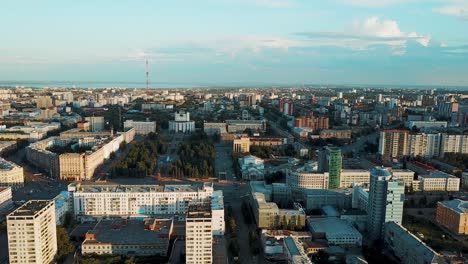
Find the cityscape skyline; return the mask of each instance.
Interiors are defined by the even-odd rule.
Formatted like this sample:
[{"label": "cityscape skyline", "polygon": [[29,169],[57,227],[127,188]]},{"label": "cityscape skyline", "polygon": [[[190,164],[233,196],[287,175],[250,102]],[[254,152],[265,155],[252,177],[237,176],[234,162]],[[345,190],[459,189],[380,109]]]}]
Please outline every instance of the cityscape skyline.
[{"label": "cityscape skyline", "polygon": [[[372,1],[350,0],[314,2],[295,0],[205,0],[194,3],[189,1],[174,1],[170,3],[150,2],[131,3],[102,1],[95,3],[84,1],[72,4],[49,1],[41,4],[30,2],[27,8],[17,3],[5,3],[5,9],[10,11],[0,21],[11,26],[2,28],[0,32],[5,38],[0,49],[0,81],[57,80],[136,82],[145,80],[145,58],[150,59],[150,79],[155,82],[198,83],[264,83],[290,84],[294,83],[412,85],[451,85],[460,86],[468,84],[467,41],[463,37],[468,31],[466,15],[467,1],[460,0],[414,1]],[[22,21],[11,23],[17,14],[23,14]]]}]

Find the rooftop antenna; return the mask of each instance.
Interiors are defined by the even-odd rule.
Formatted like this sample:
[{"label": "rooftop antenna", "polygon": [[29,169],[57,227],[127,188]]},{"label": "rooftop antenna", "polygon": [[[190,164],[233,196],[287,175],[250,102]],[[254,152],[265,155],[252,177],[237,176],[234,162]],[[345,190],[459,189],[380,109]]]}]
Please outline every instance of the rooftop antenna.
[{"label": "rooftop antenna", "polygon": [[148,91],[149,87],[149,69],[148,58],[146,58],[146,88]]}]

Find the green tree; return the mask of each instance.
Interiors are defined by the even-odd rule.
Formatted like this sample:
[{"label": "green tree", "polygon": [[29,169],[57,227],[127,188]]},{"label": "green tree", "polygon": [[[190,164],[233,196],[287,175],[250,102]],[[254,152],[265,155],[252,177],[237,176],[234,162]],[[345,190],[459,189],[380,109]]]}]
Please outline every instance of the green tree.
[{"label": "green tree", "polygon": [[133,257],[130,258],[126,260],[125,260],[124,264],[136,264],[137,263],[135,258]]},{"label": "green tree", "polygon": [[328,263],[329,255],[326,251],[322,250],[320,250],[312,256],[313,261],[318,264],[324,264]]},{"label": "green tree", "polygon": [[56,230],[57,241],[59,241],[58,246],[57,259],[61,262],[70,254],[74,252],[75,248],[73,244],[71,244],[68,234],[65,228],[61,227],[57,227]]},{"label": "green tree", "polygon": [[81,260],[81,264],[100,264],[100,261],[98,259],[94,258],[84,258]]}]

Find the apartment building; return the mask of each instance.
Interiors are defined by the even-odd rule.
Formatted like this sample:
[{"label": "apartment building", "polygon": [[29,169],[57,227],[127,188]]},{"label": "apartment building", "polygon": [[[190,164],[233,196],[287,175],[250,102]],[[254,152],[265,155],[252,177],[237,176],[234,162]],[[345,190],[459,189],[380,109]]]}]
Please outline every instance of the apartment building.
[{"label": "apartment building", "polygon": [[136,134],[141,135],[147,135],[147,134],[156,132],[156,122],[154,121],[140,121],[126,120],[124,123],[124,128],[127,129],[131,128],[135,128],[135,130]]},{"label": "apartment building", "polygon": [[313,130],[329,129],[329,118],[324,116],[304,116],[302,117],[296,118],[294,121],[294,127],[305,128],[309,128]]},{"label": "apartment building", "polygon": [[447,134],[443,133],[441,137],[441,141],[440,152],[439,156],[442,157],[447,153],[454,153],[467,154],[468,152],[468,134]]},{"label": "apartment building", "polygon": [[379,148],[378,152],[382,157],[384,159],[399,159],[403,157],[408,155],[409,134],[409,130],[382,130],[380,133],[379,144]]},{"label": "apartment building", "polygon": [[440,151],[441,133],[418,133],[414,134],[409,134],[409,146],[408,155],[415,157],[419,156],[422,157],[430,158],[435,156],[439,156]]},{"label": "apartment building", "polygon": [[187,209],[186,220],[186,264],[209,264],[213,263],[212,250],[213,239],[212,228],[213,223],[212,220],[212,209],[210,203],[202,202],[190,203]]},{"label": "apartment building", "polygon": [[188,112],[183,111],[179,111],[175,113],[175,117],[174,120],[170,120],[169,123],[169,131],[173,131],[177,133],[181,132],[183,133],[190,132],[194,132],[195,130],[195,121],[191,121],[190,118],[190,113]]},{"label": "apartment building", "polygon": [[464,235],[468,235],[468,202],[458,199],[443,201],[437,203],[436,216],[436,222],[443,227],[448,229],[452,232],[456,234]]},{"label": "apartment building", "polygon": [[6,160],[2,158],[0,158],[0,187],[12,187],[12,189],[15,189],[23,186],[24,184],[24,173],[23,168],[12,162]]},{"label": "apartment building", "polygon": [[239,138],[235,138],[233,141],[233,152],[236,153],[246,153],[250,152],[250,139],[247,137],[241,137]]},{"label": "apartment building", "polygon": [[68,190],[72,192],[74,209],[74,213],[78,220],[95,219],[93,218],[140,216],[165,215],[178,215],[185,214],[187,210],[189,202],[194,201],[202,201],[212,199],[214,190],[212,183],[205,183],[202,185],[128,185],[85,183],[73,183],[68,186]]},{"label": "apartment building", "polygon": [[30,200],[7,216],[7,226],[8,242],[9,260],[11,264],[28,264],[35,263],[48,264],[53,263],[57,250],[55,210],[54,202],[46,200]]},{"label": "apartment building", "polygon": [[85,117],[85,120],[88,121],[89,125],[89,129],[92,131],[103,131],[105,127],[105,120],[103,116],[91,116],[89,117]]}]

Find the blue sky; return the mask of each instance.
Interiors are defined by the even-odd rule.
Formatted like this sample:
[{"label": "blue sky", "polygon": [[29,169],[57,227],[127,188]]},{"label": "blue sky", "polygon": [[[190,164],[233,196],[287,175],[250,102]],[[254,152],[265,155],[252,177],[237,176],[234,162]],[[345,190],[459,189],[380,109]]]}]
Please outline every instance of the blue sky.
[{"label": "blue sky", "polygon": [[57,0],[29,1],[2,1],[0,21],[0,80],[19,80],[126,81],[145,81],[144,59],[149,58],[151,65],[150,75],[152,82],[198,83],[259,83],[385,84],[468,85],[468,0],[209,0],[113,0]]}]

